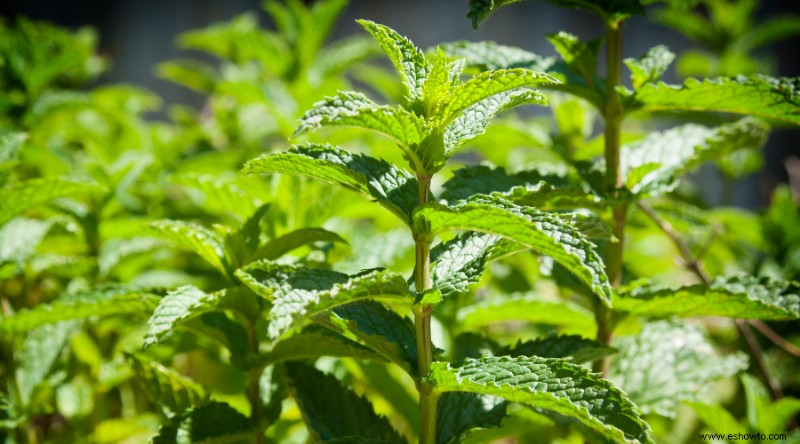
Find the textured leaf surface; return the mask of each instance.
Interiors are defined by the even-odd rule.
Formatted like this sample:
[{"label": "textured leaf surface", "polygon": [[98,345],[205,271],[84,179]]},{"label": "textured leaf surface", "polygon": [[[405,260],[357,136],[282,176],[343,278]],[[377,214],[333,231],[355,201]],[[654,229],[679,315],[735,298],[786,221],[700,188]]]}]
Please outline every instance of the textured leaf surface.
[{"label": "textured leaf surface", "polygon": [[775,280],[764,277],[759,278],[747,275],[736,275],[716,278],[708,285],[700,284],[674,288],[662,286],[637,286],[621,290],[614,302],[615,309],[632,313],[656,317],[680,316],[684,317],[699,316],[715,316],[751,319],[784,320],[800,318],[800,286],[794,282]]},{"label": "textured leaf surface", "polygon": [[166,237],[172,240],[182,247],[194,252],[210,264],[225,276],[229,276],[230,270],[229,262],[225,248],[224,240],[218,235],[212,231],[206,228],[196,224],[182,221],[172,220],[163,220],[151,223],[153,228]]},{"label": "textured leaf surface", "polygon": [[137,379],[153,402],[162,407],[167,415],[180,415],[205,402],[208,398],[202,386],[172,369],[166,367],[157,362],[138,358],[130,355],[127,360]]},{"label": "textured leaf surface", "polygon": [[270,240],[254,254],[254,259],[259,259],[274,260],[299,247],[317,242],[332,242],[347,243],[337,234],[321,228],[301,228]]},{"label": "textured leaf surface", "polygon": [[450,94],[451,98],[440,111],[438,115],[439,120],[446,123],[456,118],[461,112],[478,103],[494,95],[524,87],[528,87],[548,83],[557,84],[558,80],[544,73],[522,68],[503,69],[484,72],[453,88]]},{"label": "textured leaf surface", "polygon": [[597,66],[597,60],[600,44],[600,40],[587,41],[587,42],[582,41],[575,35],[562,31],[557,33],[548,35],[548,39],[564,61],[572,70],[587,81],[591,81],[594,78]]},{"label": "textured leaf surface", "polygon": [[623,146],[621,156],[621,168],[626,176],[626,186],[633,192],[639,194],[668,190],[677,176],[719,156],[741,149],[758,149],[765,143],[769,129],[762,121],[749,117],[714,128],[709,128],[694,124],[687,124],[662,132],[653,133],[645,139]]},{"label": "textured leaf surface", "polygon": [[422,99],[422,89],[428,75],[428,65],[422,51],[418,48],[408,39],[400,35],[395,31],[385,26],[366,20],[357,21],[371,34],[384,51],[400,75],[407,90],[407,101],[413,107]]},{"label": "textured leaf surface", "polygon": [[647,51],[644,55],[637,59],[631,58],[625,59],[624,62],[631,72],[631,81],[634,89],[638,89],[645,84],[658,81],[675,58],[675,54],[669,51],[667,47],[663,45],[658,45]]},{"label": "textured leaf surface", "polygon": [[116,314],[133,313],[147,314],[156,306],[158,299],[155,295],[141,289],[123,286],[108,286],[80,293],[65,295],[47,304],[41,304],[31,309],[23,309],[11,316],[2,318],[0,325],[0,333],[9,334],[30,330],[44,325],[72,319],[81,319],[96,316],[108,316]]},{"label": "textured leaf surface", "polygon": [[10,170],[17,164],[18,152],[20,147],[27,137],[26,133],[16,132],[10,132],[0,135],[0,189],[6,183]]},{"label": "textured leaf surface", "polygon": [[604,345],[594,340],[575,335],[550,335],[546,337],[528,341],[521,341],[512,347],[505,347],[494,354],[500,356],[534,356],[546,358],[554,358],[569,359],[576,363],[590,362],[609,355],[615,353],[616,349]]},{"label": "textured leaf surface", "polygon": [[431,250],[431,275],[434,287],[438,289],[445,298],[464,292],[472,285],[480,281],[486,262],[490,258],[492,248],[502,239],[496,236],[479,233],[466,233],[444,243],[439,244]]},{"label": "textured leaf surface", "polygon": [[605,303],[610,304],[611,291],[602,261],[594,245],[569,222],[563,220],[556,215],[539,211],[531,208],[523,208],[503,199],[485,196],[469,202],[449,207],[438,204],[431,204],[420,208],[414,215],[414,222],[415,231],[437,233],[449,230],[462,230],[477,231],[500,236],[521,244],[538,252],[549,256],[574,274],[592,289]]},{"label": "textured leaf surface", "polygon": [[0,225],[4,224],[9,220],[27,210],[57,198],[87,193],[100,189],[96,183],[84,180],[61,178],[36,178],[0,190]]},{"label": "textured leaf surface", "polygon": [[437,404],[437,419],[436,444],[458,443],[467,431],[479,428],[498,427],[506,413],[508,402],[499,397],[460,392],[449,392],[441,395]]},{"label": "textured leaf surface", "polygon": [[427,133],[425,120],[398,106],[378,105],[360,92],[340,92],[336,96],[330,97],[314,104],[313,108],[305,113],[301,119],[300,125],[295,133],[296,136],[310,130],[324,126],[339,125],[354,126],[373,130],[386,135],[408,147],[419,144],[425,137]]},{"label": "textured leaf surface", "polygon": [[284,361],[313,359],[323,356],[350,357],[364,359],[373,359],[379,357],[369,349],[360,344],[319,326],[310,326],[301,332],[278,342],[263,358],[262,362],[269,364],[279,363]]},{"label": "textured leaf surface", "polygon": [[433,362],[429,378],[434,384],[436,390],[442,392],[456,391],[498,396],[509,400],[552,411],[574,418],[606,438],[618,442],[652,442],[649,436],[649,426],[641,419],[636,407],[625,394],[605,380],[582,367],[562,360],[531,357],[489,357],[478,359],[467,358],[462,365],[456,366],[446,362]]},{"label": "textured leaf surface", "polygon": [[408,173],[392,166],[386,162],[363,155],[355,154],[330,146],[308,144],[310,145],[296,146],[287,152],[264,155],[247,163],[244,169],[244,173],[282,173],[309,177],[329,183],[340,185],[376,201],[394,213],[404,221],[410,224],[410,214],[418,201],[417,192],[418,182]]},{"label": "textured leaf surface", "polygon": [[800,124],[800,99],[798,95],[798,78],[777,78],[760,75],[729,77],[702,80],[688,79],[681,85],[669,85],[662,82],[644,85],[635,95],[636,100],[646,111],[712,111],[751,115],[790,124]]},{"label": "textured leaf surface", "polygon": [[312,435],[313,439],[322,441],[336,438],[355,437],[364,440],[374,440],[390,442],[405,442],[384,417],[376,415],[372,406],[368,400],[343,387],[333,376],[325,374],[307,365],[296,363],[287,363],[286,370],[291,394],[297,402],[304,420]]},{"label": "textured leaf surface", "polygon": [[34,252],[38,245],[50,229],[51,223],[49,222],[19,217],[13,219],[0,227],[0,264],[11,262],[21,264],[29,258]]},{"label": "textured leaf surface", "polygon": [[483,70],[491,70],[513,68],[525,68],[537,71],[545,71],[554,63],[554,58],[548,57],[543,57],[516,47],[501,45],[491,41],[472,42],[468,41],[457,41],[442,44],[438,46],[447,54],[453,57],[466,59],[469,64]]},{"label": "textured leaf surface", "polygon": [[314,321],[372,350],[389,362],[393,362],[411,374],[416,374],[417,358],[417,351],[413,325],[408,318],[403,317],[374,301],[360,301],[344,305],[322,313],[314,317]]},{"label": "textured leaf surface", "polygon": [[549,325],[561,325],[573,328],[583,328],[590,329],[594,327],[594,315],[588,310],[576,304],[564,301],[556,301],[544,300],[529,296],[512,296],[507,299],[477,303],[463,309],[458,313],[458,328],[465,330],[479,328],[495,323],[514,321],[524,321]]},{"label": "textured leaf surface", "polygon": [[78,321],[62,321],[64,322],[51,323],[38,327],[27,334],[20,348],[16,353],[17,368],[15,373],[20,397],[24,406],[32,401],[31,397],[38,385],[43,383],[53,369],[56,362],[61,355],[65,345],[74,332],[78,329],[80,325]]},{"label": "textured leaf surface", "polygon": [[701,400],[704,391],[710,389],[713,382],[719,378],[732,375],[747,367],[746,357],[740,354],[723,357],[719,356],[700,328],[696,326],[665,321],[645,324],[641,333],[634,337],[623,337],[614,343],[619,351],[609,372],[611,380],[624,389],[644,413],[655,413],[673,417],[677,403],[685,401]]},{"label": "textured leaf surface", "polygon": [[192,443],[213,444],[245,444],[254,442],[254,438],[249,419],[226,403],[218,402],[211,402],[191,410],[179,428],[188,436],[188,441]]},{"label": "textured leaf surface", "polygon": [[171,331],[180,323],[209,312],[213,310],[219,305],[220,293],[208,294],[193,286],[184,286],[170,292],[160,300],[148,322],[149,328],[144,340],[144,348],[148,347],[159,341],[162,337]]}]

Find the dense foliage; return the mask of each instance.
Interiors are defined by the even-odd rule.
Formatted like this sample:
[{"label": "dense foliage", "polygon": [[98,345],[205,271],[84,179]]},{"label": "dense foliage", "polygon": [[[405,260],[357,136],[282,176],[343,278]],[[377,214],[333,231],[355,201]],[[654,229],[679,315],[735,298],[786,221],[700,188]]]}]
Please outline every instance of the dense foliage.
[{"label": "dense foliage", "polygon": [[[0,442],[304,443],[493,442],[698,442],[698,433],[755,433],[751,440],[798,442],[800,323],[800,197],[778,187],[764,215],[710,204],[686,176],[703,164],[716,164],[728,187],[757,169],[771,127],[800,125],[799,79],[768,76],[770,65],[753,50],[800,33],[800,18],[786,16],[755,23],[755,0],[551,0],[555,5],[588,11],[604,23],[605,36],[586,42],[565,31],[547,36],[559,57],[547,57],[493,42],[448,42],[425,51],[389,27],[360,19],[365,34],[328,43],[329,34],[347,1],[268,0],[263,7],[278,29],[265,31],[251,13],[179,36],[178,45],[217,56],[217,66],[191,59],[164,62],[157,73],[206,97],[202,110],[172,105],[166,122],[146,117],[163,106],[154,93],[129,86],[84,87],[107,68],[92,30],[70,31],[20,18],[0,26],[0,390]],[[703,46],[678,57],[678,74],[690,76],[679,86],[660,81],[677,55],[658,45],[637,58],[623,58],[624,22],[645,13]],[[465,10],[475,27],[513,0],[471,0]],[[525,105],[549,108],[547,115],[508,111]],[[603,54],[607,72],[597,72]],[[392,65],[370,61],[385,56]]]}]

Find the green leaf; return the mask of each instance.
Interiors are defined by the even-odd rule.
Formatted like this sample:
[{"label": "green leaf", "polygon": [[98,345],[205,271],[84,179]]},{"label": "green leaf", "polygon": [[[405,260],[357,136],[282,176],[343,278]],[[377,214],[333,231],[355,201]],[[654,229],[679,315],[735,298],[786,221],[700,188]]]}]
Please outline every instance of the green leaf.
[{"label": "green leaf", "polygon": [[[644,14],[644,9],[640,0],[546,0],[560,7],[575,9],[582,9],[598,15],[607,21],[616,20],[623,20],[633,15],[639,15]],[[496,9],[509,4],[515,3],[522,0],[470,0],[469,5],[469,10],[467,17],[471,19],[473,28],[477,29],[478,25],[492,14]]]},{"label": "green leaf", "polygon": [[175,83],[191,89],[200,93],[209,94],[213,91],[218,80],[218,76],[216,71],[212,65],[193,59],[186,59],[182,60],[174,60],[160,63],[156,67],[156,73],[158,77]]},{"label": "green leaf", "polygon": [[296,401],[313,440],[320,441],[349,437],[356,437],[360,440],[374,440],[390,442],[406,442],[403,438],[393,429],[386,418],[375,414],[372,406],[368,400],[343,387],[333,376],[325,374],[308,365],[296,363],[287,363],[285,367],[291,395]]},{"label": "green leaf", "polygon": [[573,273],[607,304],[611,303],[611,291],[602,261],[595,247],[575,226],[556,215],[518,206],[501,198],[481,196],[471,201],[449,207],[439,204],[430,204],[422,207],[414,214],[414,231],[418,233],[426,232],[435,234],[447,231],[462,230],[477,231],[500,236],[521,244],[538,252],[549,256]]},{"label": "green leaf", "polygon": [[623,61],[631,72],[631,80],[633,88],[637,90],[647,83],[652,83],[658,81],[675,58],[675,54],[669,51],[667,47],[663,45],[658,45],[649,50],[638,59],[628,58]]},{"label": "green leaf", "polygon": [[575,335],[559,335],[551,334],[546,337],[528,341],[520,341],[512,347],[505,347],[497,351],[494,355],[515,357],[522,356],[534,356],[546,358],[553,358],[568,359],[575,363],[591,362],[612,354],[617,351],[613,348],[602,344],[594,340]]},{"label": "green leaf", "polygon": [[[28,333],[20,348],[16,351],[15,355],[17,366],[15,375],[22,404],[28,406],[32,401],[32,396],[36,388],[45,381],[47,377],[52,371],[68,340],[80,325],[77,321],[63,321],[39,326]],[[1,324],[5,329],[5,319]]]},{"label": "green leaf", "polygon": [[686,402],[695,412],[702,421],[716,433],[726,434],[733,430],[739,430],[742,426],[726,409],[719,405],[700,402]]},{"label": "green leaf", "polygon": [[467,358],[462,365],[455,366],[446,362],[433,362],[429,379],[434,385],[434,390],[440,392],[458,391],[497,396],[513,401],[548,410],[576,419],[605,438],[619,442],[651,442],[649,426],[641,419],[636,407],[624,393],[605,380],[582,367],[562,360],[533,357],[489,357],[478,359]]},{"label": "green leaf", "polygon": [[336,75],[353,68],[357,64],[378,54],[379,48],[373,39],[363,36],[352,36],[335,41],[322,49],[312,63],[310,70],[309,77],[315,82],[320,83],[327,77]]},{"label": "green leaf", "polygon": [[50,221],[42,221],[20,217],[17,217],[0,227],[0,264],[11,262],[22,265],[35,251],[38,245],[48,232],[52,224]]},{"label": "green leaf", "polygon": [[286,361],[314,359],[323,356],[348,357],[363,359],[374,359],[378,356],[366,347],[320,326],[312,325],[293,335],[276,343],[272,349],[261,358],[261,362],[270,365]]},{"label": "green leaf", "polygon": [[762,75],[727,77],[701,80],[691,79],[686,80],[683,85],[669,85],[662,82],[645,85],[635,93],[635,107],[648,111],[711,111],[750,115],[787,124],[800,125],[800,98],[798,98],[798,78],[779,78]]},{"label": "green leaf", "polygon": [[595,75],[597,66],[597,58],[601,42],[599,39],[586,42],[580,41],[577,36],[562,31],[547,36],[549,41],[565,62],[574,72],[588,82],[592,81]]},{"label": "green leaf", "polygon": [[431,252],[431,276],[434,287],[440,291],[443,299],[466,291],[470,285],[479,282],[486,263],[490,256],[493,248],[501,239],[495,236],[477,233],[466,233],[446,242],[436,245]]},{"label": "green leaf", "polygon": [[316,242],[337,242],[346,244],[348,243],[337,234],[321,228],[302,228],[270,240],[263,247],[259,248],[253,256],[254,261],[262,259],[269,260],[274,260],[295,249],[308,244],[312,244]]},{"label": "green leaf", "polygon": [[[554,84],[561,83],[557,79],[544,73],[522,68],[504,69],[483,72],[456,86],[450,91],[450,100],[442,107],[437,116],[438,121],[444,124],[448,124],[458,117],[463,111],[480,102],[495,95],[521,88],[544,84]],[[546,100],[543,96],[532,93],[527,98],[541,104]]]},{"label": "green leaf", "polygon": [[412,375],[417,375],[417,351],[413,325],[408,318],[403,317],[388,309],[378,302],[366,300],[343,305],[321,313],[312,319],[318,323],[370,349],[388,361],[396,364]]},{"label": "green leaf", "polygon": [[532,104],[547,105],[547,98],[539,92],[522,88],[513,90],[501,92],[484,99],[466,108],[445,130],[443,135],[444,141],[445,155],[449,157],[453,152],[465,143],[484,133],[491,120],[500,112],[521,105]]},{"label": "green leaf", "polygon": [[452,57],[465,59],[468,64],[484,71],[513,68],[525,68],[537,71],[547,71],[556,60],[551,57],[543,57],[516,47],[501,45],[491,41],[472,42],[468,41],[455,41],[441,44],[437,46],[446,54]]},{"label": "green leaf", "polygon": [[173,220],[162,220],[151,223],[151,227],[166,237],[172,240],[182,247],[192,251],[197,254],[219,271],[225,276],[230,276],[231,268],[225,247],[225,243],[221,236],[210,230],[197,224],[188,222]]},{"label": "green leaf", "polygon": [[460,392],[449,392],[441,395],[437,403],[437,417],[436,444],[459,443],[467,431],[481,428],[498,427],[506,414],[508,402],[499,397]]},{"label": "green leaf", "polygon": [[429,68],[423,52],[408,39],[400,35],[395,31],[385,26],[366,20],[357,20],[374,38],[384,51],[401,77],[406,88],[406,103],[412,109],[418,108],[422,98],[422,89],[428,75]]},{"label": "green leaf", "polygon": [[465,200],[476,194],[506,193],[514,188],[543,181],[559,186],[566,185],[565,179],[558,176],[544,176],[534,171],[524,171],[514,174],[508,174],[503,167],[494,168],[484,165],[471,165],[453,171],[453,176],[442,184],[443,191],[440,197],[452,204],[460,200]]},{"label": "green leaf", "polygon": [[82,319],[96,316],[101,317],[129,313],[148,313],[156,306],[158,298],[149,292],[133,287],[117,285],[108,285],[84,292],[64,295],[48,304],[40,304],[30,309],[23,309],[11,316],[1,318],[0,333],[9,335],[34,329],[44,325],[72,319]]},{"label": "green leaf", "polygon": [[551,301],[523,295],[512,295],[507,298],[497,301],[490,301],[473,304],[459,311],[457,327],[461,330],[467,330],[480,328],[495,323],[521,321],[549,325],[557,325],[590,330],[594,327],[594,316],[592,312],[576,304],[565,301]]},{"label": "green leaf", "polygon": [[5,184],[10,170],[17,164],[18,151],[23,142],[27,139],[27,134],[20,132],[9,132],[4,134],[0,135],[0,189]]},{"label": "green leaf", "polygon": [[679,316],[683,317],[702,316],[716,316],[751,319],[786,320],[800,318],[800,285],[794,282],[775,280],[765,277],[760,278],[748,275],[734,275],[714,279],[710,285],[699,284],[674,288],[652,285],[623,288],[619,292],[619,297],[614,299],[614,308],[620,311],[656,317]]},{"label": "green leaf", "polygon": [[195,407],[203,404],[209,399],[202,386],[194,381],[159,363],[143,357],[128,355],[127,361],[133,371],[135,376],[150,399],[162,408],[168,416],[181,415]]},{"label": "green leaf", "polygon": [[645,324],[641,333],[633,337],[622,337],[615,342],[615,346],[619,351],[609,371],[610,379],[624,389],[644,413],[654,413],[672,417],[678,402],[701,400],[704,392],[719,378],[730,376],[747,367],[747,358],[739,353],[724,357],[719,356],[700,328],[693,325],[660,321]]},{"label": "green leaf", "polygon": [[300,125],[293,136],[293,138],[307,131],[319,128],[323,126],[333,126],[337,125],[352,126],[373,130],[388,136],[407,147],[412,147],[419,144],[426,137],[428,130],[424,119],[398,106],[379,105],[372,101],[363,94],[358,92],[339,92],[336,96],[330,97],[314,104],[313,108],[306,112],[300,120]]},{"label": "green leaf", "polygon": [[621,168],[625,175],[626,185],[632,192],[638,194],[658,193],[675,187],[674,180],[680,175],[706,162],[740,149],[759,149],[766,141],[769,129],[767,125],[757,119],[748,117],[714,128],[709,128],[694,124],[687,124],[661,132],[652,133],[645,139],[623,146],[621,156]]},{"label": "green leaf", "polygon": [[88,193],[100,189],[96,183],[85,180],[64,178],[36,178],[0,190],[0,226],[4,224],[11,219],[27,210],[57,198]]},{"label": "green leaf", "polygon": [[406,172],[392,166],[387,162],[364,155],[350,153],[341,149],[325,145],[308,144],[294,147],[287,152],[264,155],[248,162],[242,170],[246,173],[281,173],[309,177],[325,182],[343,186],[381,204],[409,225],[411,211],[415,208],[418,202],[417,190],[418,186],[416,179]]},{"label": "green leaf", "polygon": [[221,291],[209,294],[193,286],[184,286],[170,292],[160,300],[148,322],[149,327],[144,340],[144,349],[156,343],[164,336],[169,333],[177,326],[201,315],[225,308],[232,308],[236,302],[232,300],[236,297],[235,291]]},{"label": "green leaf", "polygon": [[192,174],[181,174],[174,178],[175,182],[187,188],[190,199],[199,207],[211,214],[219,216],[235,215],[239,221],[243,220],[254,212],[259,202],[254,198],[241,186],[231,179],[217,174]]},{"label": "green leaf", "polygon": [[211,402],[195,408],[190,411],[180,427],[183,432],[188,435],[189,442],[203,444],[245,444],[254,442],[255,438],[248,418],[243,415],[228,404],[220,402]]}]

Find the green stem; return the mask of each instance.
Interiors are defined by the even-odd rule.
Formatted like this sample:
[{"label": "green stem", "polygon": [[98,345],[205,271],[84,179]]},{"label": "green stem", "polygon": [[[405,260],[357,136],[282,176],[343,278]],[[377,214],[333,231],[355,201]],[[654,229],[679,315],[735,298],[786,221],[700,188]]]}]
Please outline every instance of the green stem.
[{"label": "green stem", "polygon": [[[622,63],[622,21],[607,22],[606,32],[607,50],[607,71],[605,103],[603,111],[605,148],[606,174],[605,180],[606,190],[611,196],[615,196],[620,188],[624,186],[623,177],[620,170],[620,138],[623,109],[616,87],[620,84]],[[622,269],[627,207],[626,203],[615,203],[613,207],[613,234],[619,242],[609,243],[605,260],[607,274],[612,286],[618,286],[622,280]],[[595,314],[597,325],[597,341],[610,346],[613,339],[613,328],[612,311],[599,300],[595,304]],[[593,369],[606,375],[610,362],[607,357],[594,363]]]},{"label": "green stem", "polygon": [[[248,371],[247,392],[247,396],[251,409],[250,421],[255,430],[255,444],[264,444],[264,429],[262,425],[262,405],[260,389],[260,379],[263,372],[263,367],[257,366]],[[257,335],[256,321],[252,320],[247,323],[247,330],[249,342],[250,352],[255,357],[259,352],[259,343]]]},{"label": "green stem", "polygon": [[[436,413],[437,397],[433,390],[433,385],[424,380],[430,371],[430,367],[433,360],[433,346],[431,338],[431,316],[433,305],[414,305],[415,336],[417,348],[419,381],[417,385],[419,393],[419,444],[434,444],[436,434]],[[418,293],[423,293],[432,287],[430,272],[430,254],[431,238],[426,234],[414,235],[416,253],[415,272],[416,289]],[[427,175],[418,175],[418,196],[419,206],[429,202],[431,177]]]}]

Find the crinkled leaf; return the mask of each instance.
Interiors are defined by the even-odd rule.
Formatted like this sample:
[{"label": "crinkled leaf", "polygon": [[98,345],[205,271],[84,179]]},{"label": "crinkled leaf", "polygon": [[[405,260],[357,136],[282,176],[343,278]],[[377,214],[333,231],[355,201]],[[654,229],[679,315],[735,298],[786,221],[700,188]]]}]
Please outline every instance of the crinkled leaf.
[{"label": "crinkled leaf", "polygon": [[151,227],[166,237],[172,240],[182,247],[194,252],[219,271],[225,276],[229,276],[230,270],[230,266],[225,247],[225,242],[218,234],[204,227],[194,223],[174,220],[162,220],[151,223]]},{"label": "crinkled leaf", "polygon": [[319,326],[312,325],[297,334],[277,342],[272,349],[261,358],[262,363],[273,364],[286,361],[314,359],[323,356],[348,357],[363,359],[374,359],[379,357],[368,348],[360,344]]},{"label": "crinkled leaf", "polygon": [[497,94],[521,88],[550,83],[560,83],[557,79],[544,73],[522,68],[504,69],[483,72],[465,82],[458,85],[451,90],[450,99],[440,110],[437,117],[439,121],[446,124],[451,122],[455,119],[465,110],[477,103]]},{"label": "crinkled leaf", "polygon": [[482,196],[471,201],[450,207],[439,204],[430,204],[422,207],[414,214],[414,226],[415,232],[439,233],[445,231],[462,230],[477,231],[500,236],[521,244],[538,252],[549,256],[573,273],[606,303],[610,305],[611,293],[609,282],[604,270],[604,266],[595,246],[571,223],[562,219],[558,215],[518,206],[501,198]]},{"label": "crinkled leaf", "polygon": [[376,415],[372,406],[368,400],[357,395],[352,391],[342,386],[333,376],[325,374],[308,365],[296,363],[287,363],[285,367],[291,395],[295,400],[314,440],[323,441],[338,438],[357,437],[361,440],[376,440],[390,442],[404,442],[403,438],[393,429],[386,418]]},{"label": "crinkled leaf", "polygon": [[442,44],[437,46],[449,56],[466,59],[467,63],[482,70],[490,70],[516,68],[525,68],[537,71],[546,71],[553,65],[554,57],[543,57],[516,47],[501,45],[491,41],[474,42],[464,41],[457,41]]},{"label": "crinkled leaf", "polygon": [[11,262],[21,264],[25,261],[34,253],[37,246],[45,236],[50,228],[52,222],[19,217],[13,219],[0,227],[0,264]]},{"label": "crinkled leaf", "polygon": [[557,176],[544,176],[534,171],[524,171],[514,174],[508,174],[503,167],[493,168],[483,165],[472,165],[455,170],[452,177],[442,184],[443,191],[440,197],[452,204],[460,200],[465,200],[476,194],[491,194],[496,192],[505,193],[516,187],[525,186],[543,181],[558,186],[566,185],[565,178]]},{"label": "crinkled leaf", "polygon": [[449,392],[441,395],[437,403],[436,440],[437,444],[459,443],[466,432],[479,428],[489,428],[499,426],[506,413],[508,402],[495,396],[461,392]]},{"label": "crinkled leaf", "polygon": [[133,371],[136,378],[152,401],[162,407],[167,415],[180,415],[207,401],[208,397],[201,385],[172,369],[168,368],[157,362],[141,357],[129,355],[127,360]]},{"label": "crinkled leaf", "polygon": [[669,51],[667,47],[663,45],[658,45],[649,50],[638,59],[630,58],[625,59],[624,62],[631,72],[631,80],[633,88],[637,90],[647,83],[652,83],[658,81],[675,58],[675,54]]},{"label": "crinkled leaf", "polygon": [[469,392],[502,397],[508,400],[555,412],[577,420],[606,438],[618,442],[652,442],[647,423],[642,420],[636,407],[625,394],[609,382],[578,365],[569,363],[563,360],[532,357],[489,357],[478,359],[468,358],[458,367],[446,362],[433,362],[429,378],[438,392]]},{"label": "crinkled leaf", "polygon": [[361,25],[369,32],[382,48],[400,75],[406,88],[407,93],[406,100],[411,109],[417,108],[422,98],[422,89],[428,74],[428,65],[423,52],[408,39],[390,28],[367,20],[357,20]]},{"label": "crinkled leaf", "polygon": [[561,31],[557,33],[548,35],[548,39],[564,61],[573,71],[587,81],[591,81],[595,75],[597,64],[597,59],[601,41],[595,40],[584,42],[580,41],[576,35]]},{"label": "crinkled leaf", "polygon": [[591,362],[617,352],[614,348],[602,344],[594,340],[575,335],[556,335],[552,334],[545,337],[527,341],[519,341],[512,347],[508,346],[495,352],[495,356],[536,356],[546,358],[556,358],[569,359],[575,363]]},{"label": "crinkled leaf", "polygon": [[480,279],[487,261],[490,257],[492,248],[502,239],[496,236],[478,233],[467,233],[447,242],[436,245],[431,252],[431,276],[434,287],[440,291],[443,299],[466,291],[470,285],[477,283]]},{"label": "crinkled leaf", "polygon": [[619,351],[613,362],[609,373],[611,380],[623,388],[645,413],[656,413],[666,416],[674,416],[676,405],[682,401],[701,400],[703,392],[711,388],[712,383],[721,377],[730,376],[747,367],[747,359],[741,353],[723,357],[718,354],[701,329],[697,326],[666,321],[645,324],[641,333],[633,337],[622,337],[615,342],[615,346]]},{"label": "crinkled leaf", "polygon": [[87,193],[101,189],[96,183],[86,180],[62,178],[36,178],[0,190],[0,225],[4,224],[11,219],[29,209],[57,198]]},{"label": "crinkled leaf", "polygon": [[373,130],[388,136],[407,147],[418,145],[425,137],[428,131],[424,119],[398,106],[378,105],[361,93],[352,92],[340,92],[335,96],[327,98],[314,104],[313,108],[306,112],[300,120],[300,125],[293,136],[321,127],[337,125],[352,126]]},{"label": "crinkled leaf", "polygon": [[372,301],[360,301],[336,307],[332,310],[323,312],[314,317],[314,321],[354,341],[367,347],[388,361],[398,365],[410,374],[416,374],[417,358],[417,352],[413,325],[409,320],[388,309],[378,302]]},{"label": "crinkled leaf", "polygon": [[662,82],[647,84],[636,92],[635,97],[638,106],[647,111],[711,111],[750,115],[779,122],[798,125],[800,121],[800,97],[798,97],[798,78],[772,77],[761,75],[742,76],[728,78],[718,78],[701,80],[693,79],[686,80],[683,85],[669,85]]},{"label": "crinkled leaf", "polygon": [[741,377],[747,402],[747,418],[751,429],[767,433],[778,430],[786,430],[787,425],[797,413],[800,413],[800,399],[789,397],[782,398],[772,402],[769,393],[762,383],[755,377],[744,372]]},{"label": "crinkled leaf", "polygon": [[800,318],[800,285],[794,282],[775,280],[765,277],[754,277],[747,274],[715,278],[710,285],[701,284],[672,288],[664,286],[649,285],[624,288],[619,291],[619,296],[614,299],[614,307],[620,311],[656,317],[680,316],[684,317],[701,316],[715,316],[754,319],[785,320]]},{"label": "crinkled leaf", "polygon": [[0,189],[4,185],[9,175],[9,171],[16,165],[17,161],[19,148],[27,138],[27,134],[19,132],[10,132],[0,135]]},{"label": "crinkled leaf", "polygon": [[579,305],[565,301],[553,301],[539,299],[531,296],[517,295],[511,295],[510,297],[497,301],[483,302],[471,305],[461,310],[458,314],[458,328],[464,330],[480,328],[495,323],[518,321],[524,321],[541,324],[565,326],[572,328],[582,328],[590,330],[594,327],[594,316],[592,312]]},{"label": "crinkled leaf", "polygon": [[347,242],[337,234],[321,228],[301,228],[270,240],[263,246],[257,250],[253,257],[254,260],[264,259],[269,260],[274,260],[299,247],[317,242],[337,242],[346,244]]},{"label": "crinkled leaf", "polygon": [[255,438],[248,418],[226,403],[220,402],[211,402],[192,409],[181,424],[180,428],[188,437],[188,442],[203,444],[246,444],[254,442]]},{"label": "crinkled leaf", "polygon": [[341,149],[325,145],[310,144],[294,147],[287,152],[264,155],[248,162],[244,168],[244,173],[282,173],[309,177],[329,183],[340,185],[376,201],[394,213],[405,222],[410,223],[410,213],[418,203],[417,190],[417,181],[408,173],[392,166],[387,162],[364,155],[350,153]]},{"label": "crinkled leaf", "polygon": [[82,319],[97,316],[108,316],[116,314],[135,313],[147,314],[157,305],[158,297],[139,288],[116,285],[111,285],[84,292],[64,295],[50,303],[40,304],[30,309],[23,309],[11,316],[0,318],[0,333],[9,334],[26,331],[48,324],[74,319]]},{"label": "crinkled leaf", "polygon": [[449,156],[454,151],[465,143],[484,133],[488,125],[497,113],[517,106],[530,104],[547,105],[547,100],[544,95],[534,90],[520,88],[499,93],[486,98],[466,108],[444,131],[445,154]]},{"label": "crinkled leaf", "polygon": [[[78,329],[81,324],[77,321],[64,321],[41,325],[28,333],[20,348],[15,352],[17,364],[15,375],[20,397],[23,405],[27,405],[32,401],[31,397],[37,387],[44,382],[53,369],[56,362],[61,355],[64,347],[69,339]],[[5,329],[6,319],[1,324]]]},{"label": "crinkled leaf", "polygon": [[760,120],[749,117],[713,128],[692,124],[687,124],[662,132],[653,133],[645,139],[623,146],[621,156],[621,168],[625,177],[626,185],[631,192],[638,194],[657,193],[670,190],[674,185],[674,181],[677,176],[721,155],[741,149],[759,149],[766,141],[769,128]]}]

